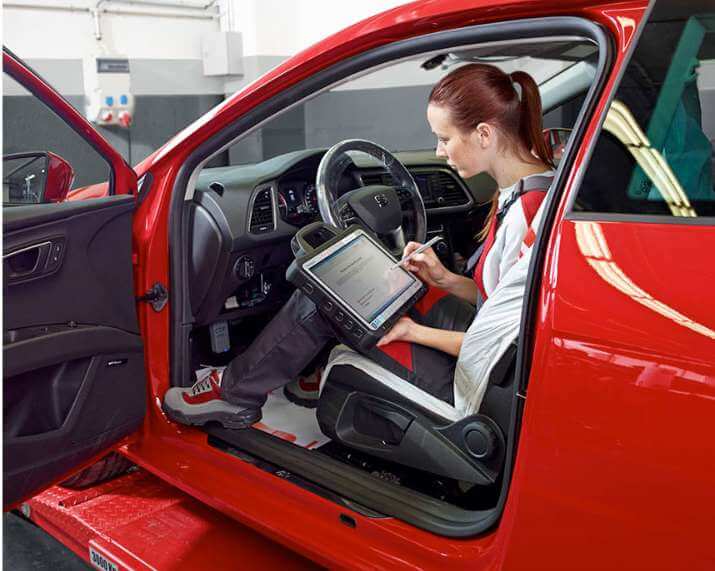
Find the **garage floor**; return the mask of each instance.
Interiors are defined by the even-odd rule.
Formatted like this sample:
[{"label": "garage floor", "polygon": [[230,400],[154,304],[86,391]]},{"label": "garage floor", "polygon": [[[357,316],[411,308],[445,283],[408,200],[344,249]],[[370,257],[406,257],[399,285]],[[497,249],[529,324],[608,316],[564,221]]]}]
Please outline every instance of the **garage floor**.
[{"label": "garage floor", "polygon": [[51,569],[55,571],[85,571],[91,568],[71,551],[42,530],[34,525],[11,513],[5,513],[3,517],[3,568],[18,571],[25,571],[45,569]]}]

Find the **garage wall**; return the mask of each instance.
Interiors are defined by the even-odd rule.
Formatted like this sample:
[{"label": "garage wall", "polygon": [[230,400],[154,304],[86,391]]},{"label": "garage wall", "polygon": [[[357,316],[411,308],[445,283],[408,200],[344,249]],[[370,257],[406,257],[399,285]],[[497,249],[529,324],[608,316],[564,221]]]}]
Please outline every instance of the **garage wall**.
[{"label": "garage wall", "polygon": [[[220,79],[203,77],[202,62],[195,60],[144,60],[130,60],[132,90],[136,99],[134,123],[130,130],[117,127],[97,127],[103,135],[131,164],[135,164],[150,154],[175,134],[223,100],[223,83]],[[106,172],[93,156],[91,160],[78,140],[76,150],[67,139],[69,129],[58,120],[53,120],[48,110],[11,79],[3,75],[3,154],[31,150],[53,150],[71,162],[77,173],[76,185],[80,186],[104,180]],[[79,59],[30,59],[27,63],[60,91],[67,100],[81,112],[84,108],[83,64]]]}]

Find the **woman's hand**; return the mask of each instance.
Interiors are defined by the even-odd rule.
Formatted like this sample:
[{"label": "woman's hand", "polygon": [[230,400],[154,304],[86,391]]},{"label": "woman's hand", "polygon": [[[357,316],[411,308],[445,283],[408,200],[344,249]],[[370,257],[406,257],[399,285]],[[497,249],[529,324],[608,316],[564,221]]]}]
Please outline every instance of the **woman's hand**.
[{"label": "woman's hand", "polygon": [[[449,289],[451,279],[453,275],[441,262],[432,248],[428,248],[424,252],[417,254],[407,262],[403,264],[404,268],[414,273],[424,282],[428,285],[447,290]],[[419,242],[409,242],[404,249],[402,259],[404,259],[421,246]]]},{"label": "woman's hand", "polygon": [[378,342],[376,346],[380,347],[396,341],[402,341],[416,343],[437,349],[454,356],[458,356],[460,350],[464,339],[464,333],[460,331],[452,331],[432,328],[423,326],[418,324],[408,317],[402,317],[395,324]]},{"label": "woman's hand", "polygon": [[395,324],[378,342],[376,346],[382,346],[395,341],[413,341],[415,331],[419,326],[411,318],[403,316]]}]

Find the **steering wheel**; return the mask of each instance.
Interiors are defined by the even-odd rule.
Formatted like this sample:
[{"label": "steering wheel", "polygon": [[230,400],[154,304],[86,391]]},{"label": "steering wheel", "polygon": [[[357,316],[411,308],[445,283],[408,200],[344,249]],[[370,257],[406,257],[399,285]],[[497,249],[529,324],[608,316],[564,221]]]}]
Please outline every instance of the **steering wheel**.
[{"label": "steering wheel", "polygon": [[[402,163],[391,153],[377,144],[366,140],[350,139],[338,143],[329,149],[320,162],[316,178],[317,199],[322,221],[343,229],[357,222],[373,232],[395,256],[400,257],[407,240],[425,242],[427,228],[425,207],[417,185],[412,176]],[[347,167],[353,164],[348,151],[361,151],[380,161],[392,179],[393,185],[368,185],[348,192],[338,198],[339,183]]]}]

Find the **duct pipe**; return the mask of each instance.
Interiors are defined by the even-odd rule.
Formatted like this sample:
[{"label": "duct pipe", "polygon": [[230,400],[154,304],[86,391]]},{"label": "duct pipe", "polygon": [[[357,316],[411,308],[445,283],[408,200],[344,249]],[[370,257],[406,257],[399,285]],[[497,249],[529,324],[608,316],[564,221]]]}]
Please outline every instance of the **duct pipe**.
[{"label": "duct pipe", "polygon": [[[202,14],[193,12],[186,12],[163,10],[126,10],[119,7],[114,8],[106,7],[97,11],[106,14],[118,14],[141,15],[161,17],[161,16],[181,18],[200,19],[217,19],[221,16],[217,13]],[[94,13],[96,10],[85,5],[71,4],[56,4],[31,2],[24,2],[21,0],[12,0],[8,2],[3,2],[3,9],[14,8],[75,12]]]}]

